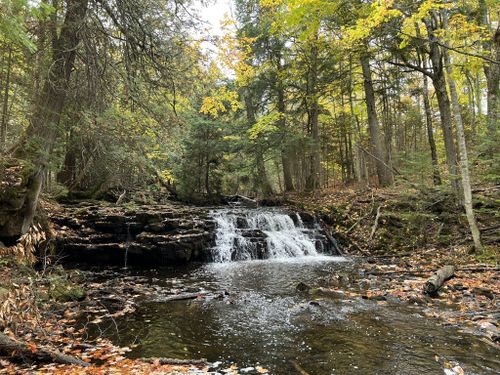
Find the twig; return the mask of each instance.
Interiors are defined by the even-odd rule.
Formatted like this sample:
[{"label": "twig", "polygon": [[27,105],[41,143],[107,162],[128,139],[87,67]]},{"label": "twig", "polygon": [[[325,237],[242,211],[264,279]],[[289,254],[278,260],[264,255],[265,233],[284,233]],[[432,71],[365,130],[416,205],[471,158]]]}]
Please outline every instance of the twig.
[{"label": "twig", "polygon": [[346,234],[350,233],[350,231],[356,227],[360,222],[372,214],[374,206],[374,200],[373,191],[372,193],[372,206],[369,212],[369,213],[362,217],[351,226],[346,232]]},{"label": "twig", "polygon": [[118,206],[121,204],[126,194],[126,190],[124,190],[123,193],[121,193],[116,202],[115,205]]},{"label": "twig", "polygon": [[299,363],[295,360],[290,360],[291,364],[292,364],[299,374],[304,375],[308,375],[310,374],[301,367]]},{"label": "twig", "polygon": [[360,149],[367,154],[383,164],[385,167],[394,173],[398,175],[403,179],[407,181],[409,181],[406,177],[402,176],[402,174],[393,166],[388,165],[387,163],[371,153],[362,147],[358,145],[359,149]]},{"label": "twig", "polygon": [[320,220],[320,224],[323,228],[325,234],[327,238],[330,243],[334,248],[334,249],[338,254],[338,255],[342,256],[344,255],[337,241],[330,233],[328,227],[325,222],[321,219]]},{"label": "twig", "polygon": [[414,252],[404,252],[406,253],[394,254],[375,255],[370,256],[370,258],[374,258],[378,259],[382,258],[392,258],[401,257],[410,256],[414,254]]},{"label": "twig", "polygon": [[369,252],[363,249],[351,238],[349,238],[349,242],[357,248],[358,250],[359,251],[366,256],[369,256],[370,254]]},{"label": "twig", "polygon": [[192,293],[188,293],[168,296],[160,299],[163,302],[178,301],[189,300],[205,298],[213,297],[214,298],[219,298],[224,296],[225,292],[223,291],[215,294],[204,292]]},{"label": "twig", "polygon": [[375,221],[373,226],[369,237],[369,241],[372,241],[373,237],[378,226],[378,223],[380,215],[381,206],[378,206]]},{"label": "twig", "polygon": [[428,210],[431,207],[445,200],[447,198],[444,198],[440,199],[436,201],[431,203],[424,207],[424,210]]}]

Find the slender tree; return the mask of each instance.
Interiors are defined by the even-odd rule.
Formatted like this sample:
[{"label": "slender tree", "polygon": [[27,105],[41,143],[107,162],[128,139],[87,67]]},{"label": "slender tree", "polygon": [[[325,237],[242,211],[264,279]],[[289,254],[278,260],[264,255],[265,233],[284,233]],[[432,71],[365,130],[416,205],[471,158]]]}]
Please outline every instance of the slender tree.
[{"label": "slender tree", "polygon": [[363,74],[365,95],[365,99],[367,111],[369,129],[371,141],[372,150],[375,161],[378,179],[381,186],[388,186],[392,184],[393,177],[392,172],[389,167],[385,162],[385,157],[379,130],[380,127],[377,112],[370,63],[370,59],[368,53],[364,52],[360,54],[360,60]]},{"label": "slender tree", "polygon": [[[457,135],[460,158],[460,164],[463,195],[463,203],[466,213],[467,218],[472,235],[475,248],[479,252],[482,248],[480,237],[480,232],[478,228],[473,209],[472,200],[472,192],[470,179],[469,166],[463,121],[462,120],[461,112],[456,84],[453,78],[453,69],[449,53],[446,48],[447,44],[445,43],[443,50],[444,61],[448,75],[447,79],[451,97],[456,128],[457,128]],[[443,14],[444,24],[442,25],[447,26],[447,15]]]}]

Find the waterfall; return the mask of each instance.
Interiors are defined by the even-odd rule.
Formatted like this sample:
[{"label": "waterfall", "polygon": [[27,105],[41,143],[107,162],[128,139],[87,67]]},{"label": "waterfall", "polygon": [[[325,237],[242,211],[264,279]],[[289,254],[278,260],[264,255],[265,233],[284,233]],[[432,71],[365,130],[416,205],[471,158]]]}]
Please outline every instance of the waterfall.
[{"label": "waterfall", "polygon": [[125,245],[124,265],[123,269],[127,270],[128,257],[128,253],[131,241],[130,227],[130,223],[127,223],[127,237]]},{"label": "waterfall", "polygon": [[213,211],[211,215],[216,223],[215,240],[215,245],[212,250],[212,257],[215,262],[228,262],[234,260],[241,260],[296,257],[316,255],[324,250],[327,239],[316,224],[306,226],[298,213],[289,214],[281,211],[269,209],[222,209]]}]

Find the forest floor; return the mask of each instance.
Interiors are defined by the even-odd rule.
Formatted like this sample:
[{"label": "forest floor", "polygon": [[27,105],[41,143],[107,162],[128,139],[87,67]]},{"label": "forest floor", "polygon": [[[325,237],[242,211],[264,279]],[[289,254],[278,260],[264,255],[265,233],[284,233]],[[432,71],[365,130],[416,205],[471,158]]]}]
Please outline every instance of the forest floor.
[{"label": "forest floor", "polygon": [[[425,313],[447,325],[453,325],[480,336],[488,344],[499,347],[500,293],[498,258],[499,254],[500,202],[498,188],[487,188],[475,192],[475,207],[485,247],[480,253],[473,251],[465,217],[448,193],[435,190],[360,190],[324,191],[313,196],[292,195],[287,198],[289,204],[317,214],[332,231],[347,255],[356,259],[359,266],[353,274],[335,274],[316,292],[377,301],[396,301],[420,305]],[[89,338],[87,326],[105,319],[116,319],[134,312],[137,299],[155,292],[146,283],[134,278],[115,278],[112,271],[102,280],[96,280],[81,271],[68,271],[55,264],[44,264],[37,271],[19,261],[19,256],[27,257],[25,252],[11,255],[0,257],[0,318],[3,334],[25,344],[28,352],[4,353],[0,358],[0,374],[162,374],[202,374],[210,371],[210,365],[196,360],[191,363],[177,363],[168,359],[132,360],[125,357],[130,348],[116,346],[103,337]],[[436,296],[427,296],[421,292],[426,279],[444,265],[455,265],[455,277],[447,281]],[[62,353],[84,361],[88,366],[50,362],[42,364],[35,358],[41,352]],[[35,240],[36,233],[24,240],[27,244]],[[226,373],[237,373],[235,369],[217,369]],[[256,373],[267,373],[265,368],[255,368]]]}]

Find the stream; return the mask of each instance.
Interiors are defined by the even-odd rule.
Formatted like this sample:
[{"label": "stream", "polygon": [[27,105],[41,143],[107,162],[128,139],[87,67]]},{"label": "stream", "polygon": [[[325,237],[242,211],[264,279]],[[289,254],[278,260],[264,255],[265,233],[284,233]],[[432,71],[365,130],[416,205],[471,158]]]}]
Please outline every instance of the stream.
[{"label": "stream", "polygon": [[181,267],[168,267],[149,270],[126,270],[127,274],[145,277],[149,283],[171,295],[179,293],[210,293],[217,297],[168,302],[162,292],[141,300],[137,311],[132,315],[119,319],[100,331],[118,345],[132,346],[131,357],[205,358],[218,364],[215,373],[236,363],[241,372],[254,373],[255,366],[262,366],[274,374],[299,374],[298,368],[310,374],[445,374],[443,362],[461,366],[466,374],[499,374],[499,351],[476,337],[451,327],[442,327],[434,320],[425,317],[421,308],[390,301],[371,301],[339,295],[324,295],[297,291],[297,284],[302,283],[312,286],[327,285],[330,275],[356,272],[356,263],[348,258],[326,255],[313,226],[306,228],[300,219],[271,211],[218,211],[213,214],[217,223],[216,244],[213,250],[214,262],[193,264]]}]

